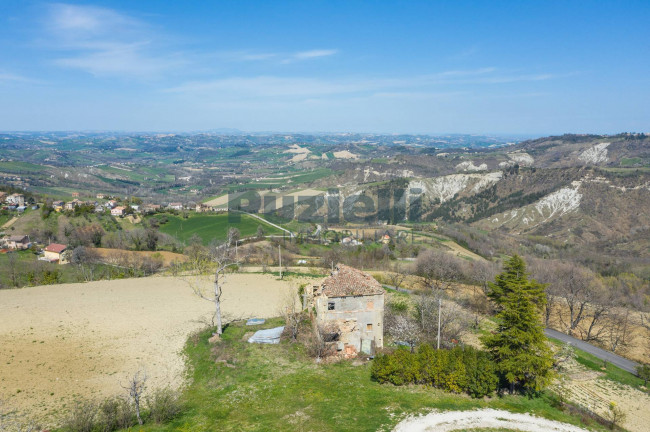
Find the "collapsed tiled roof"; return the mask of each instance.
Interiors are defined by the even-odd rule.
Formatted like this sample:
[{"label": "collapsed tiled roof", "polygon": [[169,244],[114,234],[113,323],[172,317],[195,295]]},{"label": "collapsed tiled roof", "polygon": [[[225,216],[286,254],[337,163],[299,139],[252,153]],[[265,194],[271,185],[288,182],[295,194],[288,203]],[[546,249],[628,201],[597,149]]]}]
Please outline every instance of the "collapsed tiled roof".
[{"label": "collapsed tiled roof", "polygon": [[379,282],[368,274],[359,270],[342,264],[338,264],[333,272],[328,277],[324,279],[321,285],[322,289],[322,293],[328,297],[337,297],[354,296],[383,294],[384,290]]}]

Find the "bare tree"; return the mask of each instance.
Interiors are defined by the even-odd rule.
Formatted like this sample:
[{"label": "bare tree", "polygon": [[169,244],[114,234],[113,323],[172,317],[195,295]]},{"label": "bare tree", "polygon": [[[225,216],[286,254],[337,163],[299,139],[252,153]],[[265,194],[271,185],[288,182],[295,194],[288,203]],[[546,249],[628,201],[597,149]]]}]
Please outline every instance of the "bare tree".
[{"label": "bare tree", "polygon": [[[450,301],[444,301],[440,310],[440,326],[441,344],[447,345],[454,340],[458,340],[470,329],[472,318],[457,304]],[[415,316],[422,332],[423,338],[428,341],[432,341],[437,338],[439,315],[439,303],[440,296],[436,296],[424,294],[417,299],[415,306]]]},{"label": "bare tree", "polygon": [[241,237],[241,234],[239,229],[232,227],[228,229],[228,245],[231,246],[236,246],[239,241]]},{"label": "bare tree", "polygon": [[8,254],[8,271],[10,280],[13,287],[18,287],[20,283],[19,276],[20,276],[20,272],[18,268],[18,261],[16,257],[16,254],[12,252]]},{"label": "bare tree", "polygon": [[285,320],[285,331],[289,332],[292,341],[296,341],[299,333],[301,323],[303,316],[302,311],[296,300],[297,292],[292,289],[287,295],[281,311],[281,316],[283,316]]},{"label": "bare tree", "polygon": [[399,290],[405,281],[408,276],[407,272],[403,270],[403,269],[398,262],[394,267],[392,272],[387,273],[387,278],[390,285],[396,289]]},{"label": "bare tree", "polygon": [[402,315],[396,315],[387,329],[388,332],[396,342],[404,342],[408,344],[413,353],[414,348],[421,339],[421,329],[417,322],[409,315],[404,314]]},{"label": "bare tree", "polygon": [[471,307],[474,311],[474,326],[478,329],[479,323],[480,315],[489,313],[491,305],[487,297],[489,290],[489,283],[493,281],[498,273],[498,269],[497,265],[489,261],[479,261],[477,260],[471,263],[470,273],[470,277],[472,281],[472,292]]},{"label": "bare tree", "polygon": [[[192,271],[190,277],[195,279],[187,280],[196,295],[203,299],[214,303],[215,308],[213,316],[213,323],[217,328],[217,335],[221,335],[223,331],[222,313],[221,308],[222,287],[226,283],[228,271],[239,264],[239,260],[235,255],[234,249],[231,245],[235,242],[234,238],[229,237],[225,243],[210,248],[206,254],[201,253],[196,255],[193,260],[188,261]],[[212,273],[214,276],[213,289],[209,291],[205,289],[205,284],[202,283],[201,277],[208,268],[212,268]]]},{"label": "bare tree", "polygon": [[529,263],[529,269],[533,278],[539,282],[545,284],[546,302],[544,306],[544,322],[546,327],[550,326],[552,317],[557,311],[563,299],[559,296],[560,286],[563,282],[561,278],[561,272],[557,267],[562,264],[558,261],[542,260],[530,257],[527,259]]},{"label": "bare tree", "polygon": [[545,311],[545,319],[547,327],[556,311],[561,324],[566,332],[572,335],[578,332],[584,332],[582,324],[591,320],[592,334],[596,324],[601,318],[604,311],[601,306],[605,304],[604,299],[601,295],[603,288],[601,280],[591,271],[574,263],[567,263],[555,260],[532,260],[531,270],[535,279],[542,283],[546,283],[547,303]]},{"label": "bare tree", "polygon": [[632,328],[629,308],[620,308],[609,313],[609,318],[607,324],[608,329],[607,334],[607,348],[613,352],[619,352],[629,347],[632,334]]},{"label": "bare tree", "polygon": [[94,264],[99,261],[99,255],[94,249],[84,246],[77,246],[72,252],[70,260],[71,264],[76,265],[80,270],[85,281],[90,281],[94,280]]},{"label": "bare tree", "polygon": [[143,421],[141,417],[141,399],[143,394],[146,387],[146,383],[147,379],[146,371],[142,369],[135,373],[129,380],[126,386],[122,386],[127,392],[133,403],[136,413],[136,415],[139,425],[143,425]]},{"label": "bare tree", "polygon": [[416,273],[422,277],[426,288],[436,293],[442,292],[451,289],[455,284],[462,277],[463,273],[462,265],[459,259],[448,253],[429,249],[421,253],[418,257],[416,263]]}]

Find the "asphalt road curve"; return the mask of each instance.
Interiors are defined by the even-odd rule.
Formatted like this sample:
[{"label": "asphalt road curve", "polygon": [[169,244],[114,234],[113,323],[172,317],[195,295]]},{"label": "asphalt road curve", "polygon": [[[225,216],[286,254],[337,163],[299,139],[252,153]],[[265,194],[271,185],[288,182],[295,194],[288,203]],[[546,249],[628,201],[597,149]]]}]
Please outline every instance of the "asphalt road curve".
[{"label": "asphalt road curve", "polygon": [[547,328],[544,333],[549,337],[569,343],[573,346],[595,356],[600,359],[608,362],[618,367],[635,375],[637,374],[636,368],[639,364],[608,351],[602,349],[580,340],[560,332]]}]

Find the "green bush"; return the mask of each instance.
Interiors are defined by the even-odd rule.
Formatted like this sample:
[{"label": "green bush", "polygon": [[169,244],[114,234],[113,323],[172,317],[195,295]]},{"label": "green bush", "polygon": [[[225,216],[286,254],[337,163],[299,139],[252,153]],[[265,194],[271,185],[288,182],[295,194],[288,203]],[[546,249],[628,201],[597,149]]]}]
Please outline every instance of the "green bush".
[{"label": "green bush", "polygon": [[371,375],[374,380],[381,383],[389,382],[395,385],[416,384],[422,384],[456,393],[464,392],[476,398],[491,394],[497,389],[498,381],[496,366],[487,353],[471,347],[456,348],[449,350],[435,350],[430,345],[424,344],[419,347],[417,354],[404,349],[399,349],[390,354],[378,355],[373,362],[371,369]]},{"label": "green bush", "polygon": [[395,385],[401,385],[419,382],[420,366],[417,356],[411,354],[409,350],[401,348],[388,355],[380,355],[375,358],[371,368],[372,378],[381,383],[389,382]]}]

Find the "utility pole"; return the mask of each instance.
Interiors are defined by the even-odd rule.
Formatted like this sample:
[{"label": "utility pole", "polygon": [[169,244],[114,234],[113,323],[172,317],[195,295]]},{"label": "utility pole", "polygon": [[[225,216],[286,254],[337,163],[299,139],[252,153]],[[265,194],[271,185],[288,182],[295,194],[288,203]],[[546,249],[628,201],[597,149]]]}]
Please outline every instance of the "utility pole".
[{"label": "utility pole", "polygon": [[279,257],[279,267],[280,279],[283,279],[282,272],[281,252],[281,247],[282,246],[278,245]]},{"label": "utility pole", "polygon": [[437,342],[437,348],[439,351],[440,347],[440,342],[441,322],[441,308],[442,300],[440,297],[438,300],[439,305],[438,318],[438,323]]}]

